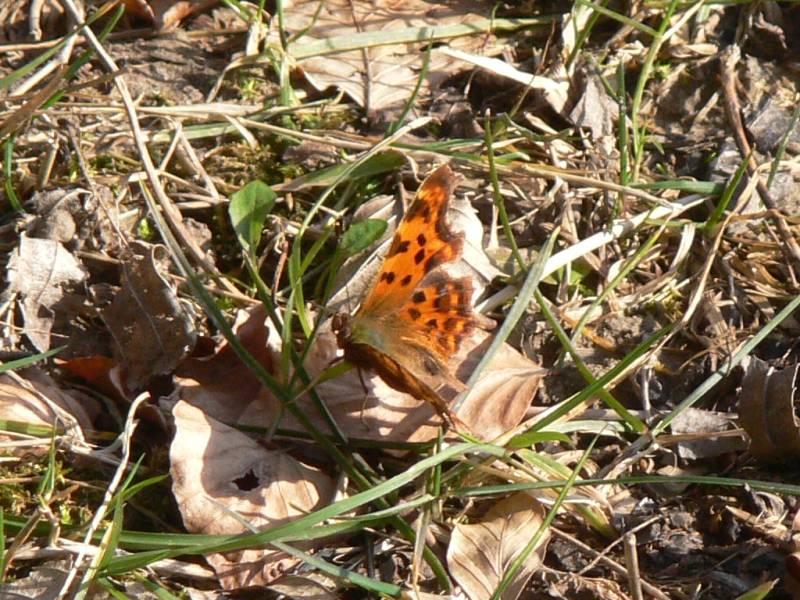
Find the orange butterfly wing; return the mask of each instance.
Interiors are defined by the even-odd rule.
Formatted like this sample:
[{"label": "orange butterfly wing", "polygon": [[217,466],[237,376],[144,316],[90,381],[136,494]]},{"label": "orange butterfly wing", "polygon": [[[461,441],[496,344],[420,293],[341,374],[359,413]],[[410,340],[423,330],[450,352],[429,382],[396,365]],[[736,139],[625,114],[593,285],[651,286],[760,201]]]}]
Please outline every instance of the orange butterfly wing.
[{"label": "orange butterfly wing", "polygon": [[463,247],[463,233],[456,233],[450,227],[446,218],[449,203],[455,184],[455,178],[448,166],[442,166],[435,170],[423,183],[410,207],[398,227],[375,282],[356,313],[352,317],[339,315],[334,327],[339,342],[349,362],[374,369],[390,386],[431,402],[441,414],[448,416],[446,404],[436,391],[444,382],[457,390],[464,387],[449,371],[446,361],[458,350],[461,340],[475,328],[475,320],[471,306],[472,282],[470,277],[455,278],[435,269],[459,258]]}]

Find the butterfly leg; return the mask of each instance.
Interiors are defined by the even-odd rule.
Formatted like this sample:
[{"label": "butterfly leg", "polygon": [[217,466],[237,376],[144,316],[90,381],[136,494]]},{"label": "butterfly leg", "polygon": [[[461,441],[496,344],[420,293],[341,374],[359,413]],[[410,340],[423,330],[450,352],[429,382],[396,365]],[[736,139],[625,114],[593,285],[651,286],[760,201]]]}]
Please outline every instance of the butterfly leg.
[{"label": "butterfly leg", "polygon": [[369,397],[369,390],[363,375],[363,371],[360,367],[356,367],[361,384],[364,392],[364,396],[360,412],[360,419],[362,424],[368,429],[370,429],[370,425],[365,421],[364,415]]}]

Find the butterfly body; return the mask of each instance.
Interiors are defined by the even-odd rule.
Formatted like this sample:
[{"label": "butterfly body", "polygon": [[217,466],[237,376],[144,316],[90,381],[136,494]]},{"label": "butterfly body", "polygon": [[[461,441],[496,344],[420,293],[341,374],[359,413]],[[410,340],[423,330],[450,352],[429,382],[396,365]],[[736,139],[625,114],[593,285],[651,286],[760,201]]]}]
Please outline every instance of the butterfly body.
[{"label": "butterfly body", "polygon": [[441,265],[455,261],[460,257],[463,245],[463,234],[451,231],[446,219],[447,207],[454,187],[455,177],[446,165],[436,170],[424,181],[407,213],[398,226],[377,278],[358,310],[353,315],[337,314],[331,324],[347,361],[357,366],[373,370],[390,386],[432,404],[440,414],[452,421],[446,402],[438,391],[445,386],[460,392],[465,386],[449,371],[448,360],[458,350],[461,340],[472,332],[477,322],[471,306],[472,282],[469,277],[453,278],[440,269]]}]

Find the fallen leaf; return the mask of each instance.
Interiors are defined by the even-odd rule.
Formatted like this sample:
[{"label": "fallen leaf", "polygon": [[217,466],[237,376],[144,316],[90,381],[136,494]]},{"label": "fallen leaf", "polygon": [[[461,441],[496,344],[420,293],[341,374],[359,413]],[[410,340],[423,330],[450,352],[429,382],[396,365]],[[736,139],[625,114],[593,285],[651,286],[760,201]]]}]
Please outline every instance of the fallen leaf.
[{"label": "fallen leaf", "polygon": [[176,26],[182,20],[188,16],[217,4],[218,0],[123,0],[127,11],[137,17],[151,23],[159,30]]},{"label": "fallen leaf", "polygon": [[68,320],[73,313],[75,303],[83,304],[83,295],[78,292],[79,286],[87,279],[87,272],[77,259],[58,242],[46,239],[30,238],[23,234],[9,261],[7,274],[9,285],[7,291],[18,294],[21,298],[21,309],[24,321],[24,332],[36,349],[43,353],[51,348],[51,331],[56,330],[66,330]]},{"label": "fallen leaf", "polygon": [[550,583],[548,587],[549,597],[558,598],[579,598],[589,600],[631,600],[629,596],[619,583],[607,577],[592,578],[571,573],[569,577],[560,577],[555,581]]},{"label": "fallen leaf", "polygon": [[[447,552],[447,563],[451,574],[471,600],[481,600],[490,598],[506,572],[541,526],[544,518],[544,510],[535,499],[524,493],[518,493],[500,501],[492,506],[480,522],[473,524],[459,524],[453,530]],[[528,555],[517,575],[502,595],[502,600],[512,600],[518,597],[528,580],[540,566],[550,534],[546,530],[542,535],[536,548]]]},{"label": "fallen leaf", "polygon": [[[71,566],[70,561],[64,560],[46,562],[40,565],[33,567],[28,575],[17,580],[0,584],[0,598],[4,600],[24,599],[33,600],[56,600],[61,597],[60,591],[67,578]],[[77,590],[72,589],[70,595]]]},{"label": "fallen leaf", "polygon": [[[173,482],[173,490],[187,531],[208,534],[235,534],[251,530],[239,519],[244,518],[250,527],[262,530],[283,524],[311,512],[330,501],[334,492],[334,482],[325,474],[301,463],[284,452],[268,450],[247,435],[217,421],[186,402],[178,401],[172,411],[175,421],[175,434],[170,449],[170,471]],[[229,589],[270,584],[300,560],[271,547],[264,547],[207,555],[206,559],[216,571],[223,589]],[[309,544],[295,543],[296,547],[309,549]]]},{"label": "fallen leaf", "polygon": [[584,87],[583,92],[575,105],[572,109],[569,116],[575,126],[581,128],[588,128],[595,140],[600,140],[615,133],[619,114],[619,105],[614,99],[610,97],[598,76],[585,72],[583,80]]},{"label": "fallen leaf", "polygon": [[744,450],[747,444],[744,433],[735,427],[735,418],[732,414],[689,407],[671,422],[670,426],[678,455],[683,459],[692,460],[715,457],[731,452]]},{"label": "fallen leaf", "polygon": [[54,362],[62,369],[92,385],[95,389],[108,396],[120,399],[126,399],[128,394],[120,380],[119,367],[117,361],[111,358],[99,355],[80,357],[67,360],[60,360],[56,358]]},{"label": "fallen leaf", "polygon": [[[221,422],[266,428],[270,426],[275,414],[277,403],[255,375],[239,358],[227,343],[223,343],[215,353],[208,357],[187,359],[176,369],[175,376],[179,397]],[[234,330],[240,343],[268,372],[272,372],[272,352],[268,347],[269,331],[265,324],[266,313],[260,305],[247,312],[241,310]],[[236,386],[230,384],[235,381]]]},{"label": "fallen leaf", "polygon": [[[94,420],[100,412],[97,402],[86,395],[76,391],[66,391],[60,388],[56,382],[45,373],[33,367],[13,374],[0,374],[0,420],[27,424],[32,426],[55,427],[62,431],[73,424],[78,426],[81,430],[91,428]],[[35,453],[42,449],[36,448]]]},{"label": "fallen leaf", "polygon": [[[448,40],[449,44],[465,50],[486,50],[492,37],[485,25],[487,16],[493,8],[490,3],[458,1],[445,3],[414,0],[400,3],[396,2],[359,0],[331,0],[321,3],[314,0],[300,0],[284,3],[285,29],[291,32],[309,31],[289,46],[288,51],[310,84],[320,91],[333,86],[343,91],[361,106],[373,111],[407,102],[418,80],[431,27],[441,27],[453,24],[475,24],[474,34]],[[386,43],[367,48],[330,53],[330,43],[333,38],[343,39],[365,33],[395,35],[405,29],[419,29],[412,43]],[[420,97],[424,98],[441,83],[459,73],[455,65],[461,62],[433,47],[427,75],[420,91]],[[308,56],[308,47],[323,43],[317,53],[327,52],[322,55]]]},{"label": "fallen leaf", "polygon": [[[316,386],[316,390],[340,427],[350,437],[390,441],[427,441],[436,437],[441,420],[431,405],[390,387],[375,373],[353,369],[341,376]],[[485,370],[481,378],[465,399],[457,415],[476,435],[485,440],[491,440],[510,430],[521,422],[535,395],[544,372],[541,368],[505,343]],[[491,335],[479,331],[464,343],[450,364],[457,376],[464,381],[474,369],[491,342]],[[306,367],[313,376],[329,365],[340,355],[333,336],[326,323],[320,330],[308,355]],[[287,428],[299,427],[287,416],[285,421]],[[320,418],[317,426],[328,429]],[[310,412],[313,421],[317,424],[316,414]]]},{"label": "fallen leaf", "polygon": [[115,355],[125,373],[123,380],[126,388],[132,391],[140,389],[148,383],[153,376],[172,372],[194,345],[195,333],[191,319],[182,308],[175,292],[159,273],[158,259],[159,247],[137,242],[130,245],[133,251],[128,261],[122,264],[122,289],[101,315],[115,341]]},{"label": "fallen leaf", "polygon": [[[293,600],[335,600],[340,598],[332,581],[326,581],[327,585],[308,576],[302,576],[291,575],[282,577],[266,587],[270,590]],[[315,573],[311,575],[319,579],[321,574]]]},{"label": "fallen leaf", "polygon": [[745,374],[742,380],[738,411],[740,424],[747,432],[750,437],[750,453],[761,460],[769,462],[783,462],[797,459],[800,455],[800,429],[795,409],[795,400],[798,365],[780,370],[772,370],[764,361],[752,356],[745,367]]}]

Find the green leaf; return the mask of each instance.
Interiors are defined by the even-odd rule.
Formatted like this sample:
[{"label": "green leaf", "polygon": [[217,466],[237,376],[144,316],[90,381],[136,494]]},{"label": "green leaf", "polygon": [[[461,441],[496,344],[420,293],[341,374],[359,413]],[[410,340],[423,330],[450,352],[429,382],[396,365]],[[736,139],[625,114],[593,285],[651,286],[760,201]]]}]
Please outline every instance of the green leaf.
[{"label": "green leaf", "polygon": [[274,206],[277,197],[274,191],[265,183],[259,180],[253,180],[231,196],[229,206],[229,215],[240,244],[246,253],[253,256],[260,242],[262,228],[266,217],[271,211]]},{"label": "green leaf", "polygon": [[339,244],[337,251],[346,257],[354,256],[367,248],[376,241],[382,237],[386,230],[387,226],[386,221],[375,219],[366,219],[366,220],[355,223],[344,233]]}]

